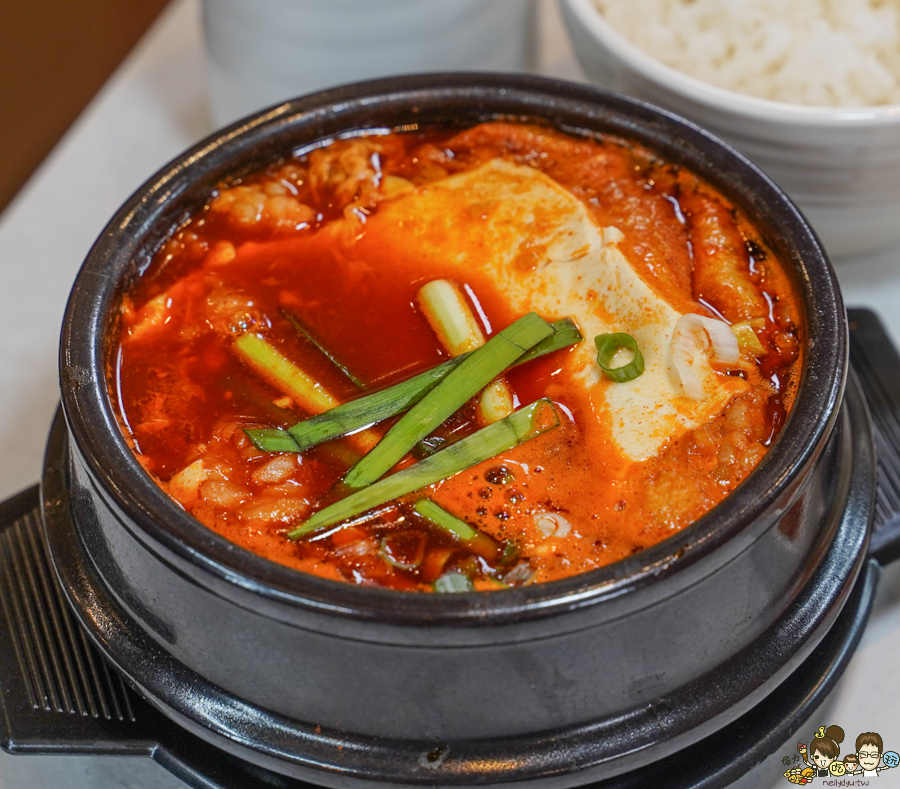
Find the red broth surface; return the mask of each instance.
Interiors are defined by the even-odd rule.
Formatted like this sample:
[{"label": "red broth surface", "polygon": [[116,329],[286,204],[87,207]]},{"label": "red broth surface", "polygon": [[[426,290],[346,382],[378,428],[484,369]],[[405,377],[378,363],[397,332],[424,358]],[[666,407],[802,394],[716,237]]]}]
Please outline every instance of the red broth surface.
[{"label": "red broth surface", "polygon": [[[248,550],[291,567],[333,579],[405,590],[427,590],[450,572],[485,590],[559,578],[605,565],[655,544],[697,519],[737,486],[763,456],[789,411],[799,373],[802,330],[797,303],[786,274],[747,219],[709,185],[639,146],[615,138],[581,139],[527,124],[489,123],[461,132],[370,134],[336,142],[305,155],[278,162],[240,182],[224,184],[164,246],[124,300],[110,356],[109,385],[124,430],[141,464],[177,502],[207,526]],[[432,279],[456,282],[488,338],[527,312],[508,284],[521,280],[524,294],[551,252],[542,228],[571,215],[544,202],[523,222],[503,220],[504,202],[485,197],[476,176],[484,171],[509,181],[510,195],[527,183],[582,208],[594,228],[615,228],[613,251],[667,309],[751,325],[762,348],[712,370],[726,393],[719,409],[698,421],[678,417],[697,408],[683,396],[672,399],[671,435],[661,436],[647,457],[623,449],[618,413],[606,410],[614,382],[599,374],[586,378],[584,359],[594,338],[516,368],[504,375],[517,406],[546,396],[556,405],[560,426],[480,464],[352,519],[292,542],[285,534],[340,495],[339,482],[360,454],[361,436],[339,439],[298,454],[257,450],[243,430],[258,427],[286,428],[312,415],[291,396],[249,367],[235,351],[234,339],[248,332],[263,338],[342,402],[400,382],[449,358],[419,305],[418,290]],[[412,504],[428,498],[490,539],[467,543],[418,516]],[[441,447],[483,427],[474,399],[434,432]],[[575,286],[590,320],[608,320],[611,302],[595,283],[578,280]],[[518,245],[503,265],[516,279],[499,281],[494,244],[509,236]],[[431,449],[421,446],[395,467],[407,467]],[[432,212],[421,219],[414,212],[420,204]],[[391,420],[370,428],[379,437]],[[573,316],[541,313],[547,321]]]}]

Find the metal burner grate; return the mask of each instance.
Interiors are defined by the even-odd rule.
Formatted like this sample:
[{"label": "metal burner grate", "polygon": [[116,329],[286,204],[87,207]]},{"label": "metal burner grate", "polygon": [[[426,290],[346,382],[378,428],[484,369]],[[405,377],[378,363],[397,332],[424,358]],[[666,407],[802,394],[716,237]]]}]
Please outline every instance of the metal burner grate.
[{"label": "metal burner grate", "polygon": [[12,644],[22,676],[22,682],[33,709],[122,721],[136,721],[128,689],[88,642],[83,629],[78,626],[63,599],[60,587],[50,567],[46,546],[39,534],[38,510],[27,512],[0,535],[0,604],[8,623]]},{"label": "metal burner grate", "polygon": [[160,728],[169,724],[131,689],[101,655],[71,613],[50,562],[41,527],[38,491],[36,487],[0,504],[0,681],[0,746],[11,752],[126,754],[149,755],[158,747]]}]

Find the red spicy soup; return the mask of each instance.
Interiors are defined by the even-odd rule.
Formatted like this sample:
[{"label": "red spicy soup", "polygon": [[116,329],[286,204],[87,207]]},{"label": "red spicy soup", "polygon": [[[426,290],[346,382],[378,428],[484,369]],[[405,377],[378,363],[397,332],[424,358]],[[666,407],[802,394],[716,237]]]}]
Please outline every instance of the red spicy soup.
[{"label": "red spicy soup", "polygon": [[[489,123],[461,132],[375,134],[337,141],[220,188],[164,246],[124,300],[110,358],[109,384],[124,430],[141,464],[182,507],[226,538],[273,561],[333,579],[405,590],[498,589],[582,573],[640,551],[696,520],[736,487],[762,458],[790,408],[800,368],[800,313],[787,275],[747,219],[708,183],[638,146],[616,138],[581,139],[527,124]],[[370,481],[348,487],[358,467],[412,406],[339,437],[302,447],[286,431],[320,413],[382,393],[465,353],[486,355],[531,312],[539,322],[579,331],[558,348],[515,367],[503,366],[486,387],[467,392],[468,379],[454,379],[463,403],[420,435]],[[479,443],[490,426],[516,434],[515,443],[481,460],[448,466],[428,483],[307,531],[343,500],[396,475],[408,475]],[[638,375],[632,347],[614,342],[599,365],[595,338],[622,334],[632,337],[644,360]]]}]

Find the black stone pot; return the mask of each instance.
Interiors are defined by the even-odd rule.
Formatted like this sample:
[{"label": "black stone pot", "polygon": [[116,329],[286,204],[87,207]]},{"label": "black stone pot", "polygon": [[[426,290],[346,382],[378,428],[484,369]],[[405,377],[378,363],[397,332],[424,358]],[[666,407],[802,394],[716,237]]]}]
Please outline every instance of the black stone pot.
[{"label": "black stone pot", "polygon": [[[44,491],[67,490],[72,539],[61,541],[49,522],[51,552],[67,593],[99,647],[145,697],[183,727],[235,755],[279,773],[333,786],[388,784],[572,786],[616,775],[676,751],[724,726],[759,702],[809,654],[837,617],[862,563],[874,491],[872,451],[864,402],[841,409],[846,372],[847,322],[834,275],[813,232],[784,194],[744,158],[695,126],[647,105],[585,87],[536,78],[466,74],[395,78],[327,91],[280,105],[212,136],[164,168],[132,197],[104,230],[76,279],[63,326],[61,358],[62,401],[69,436],[57,450],[66,455],[66,477]],[[789,268],[803,303],[806,342],[802,382],[790,418],[763,462],[735,492],[692,526],[634,557],[578,577],[494,594],[424,595],[356,587],[299,573],[249,554],[202,526],[171,501],[141,469],[121,436],[106,387],[107,333],[121,293],[139,276],[160,244],[223,179],[248,173],[291,151],[348,131],[412,124],[469,124],[510,115],[584,133],[608,132],[637,141],[704,176],[744,210]],[[44,507],[52,512],[61,499],[51,494]]]}]

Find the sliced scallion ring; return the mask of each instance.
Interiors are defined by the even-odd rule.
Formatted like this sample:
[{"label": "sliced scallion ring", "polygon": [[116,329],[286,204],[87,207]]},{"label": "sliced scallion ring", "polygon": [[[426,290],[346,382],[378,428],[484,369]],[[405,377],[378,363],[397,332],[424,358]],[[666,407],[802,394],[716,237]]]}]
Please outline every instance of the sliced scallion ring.
[{"label": "sliced scallion ring", "polygon": [[460,593],[473,591],[474,587],[470,579],[464,574],[456,570],[452,570],[442,575],[433,582],[433,588],[435,592],[442,593]]},{"label": "sliced scallion ring", "polygon": [[[626,333],[605,333],[595,337],[595,343],[598,352],[597,357],[598,364],[607,376],[615,382],[622,383],[637,379],[644,371],[644,360],[636,341],[632,336]],[[610,367],[614,355],[622,348],[630,350],[634,353],[633,361],[619,367]]]},{"label": "sliced scallion ring", "polygon": [[424,548],[425,550],[424,538],[420,538],[420,543],[416,548],[413,555],[409,557],[411,561],[405,562],[395,556],[391,548],[391,541],[396,538],[409,535],[388,534],[383,537],[380,542],[380,555],[382,559],[390,565],[398,569],[410,571],[414,570],[420,566],[424,557]]}]

